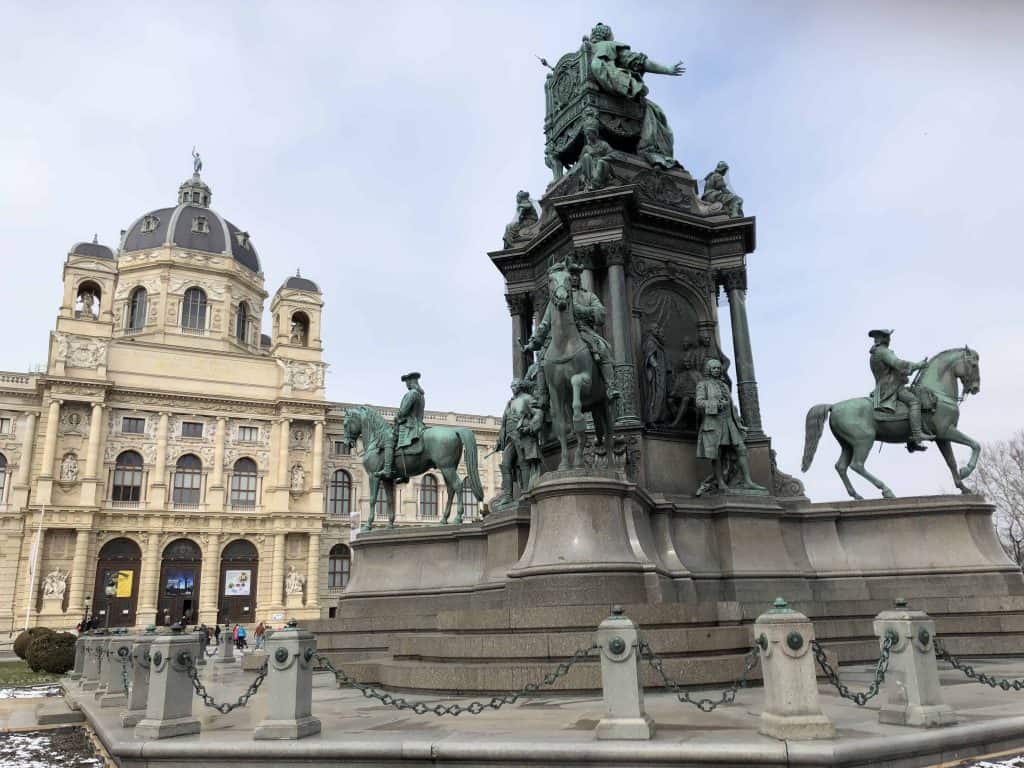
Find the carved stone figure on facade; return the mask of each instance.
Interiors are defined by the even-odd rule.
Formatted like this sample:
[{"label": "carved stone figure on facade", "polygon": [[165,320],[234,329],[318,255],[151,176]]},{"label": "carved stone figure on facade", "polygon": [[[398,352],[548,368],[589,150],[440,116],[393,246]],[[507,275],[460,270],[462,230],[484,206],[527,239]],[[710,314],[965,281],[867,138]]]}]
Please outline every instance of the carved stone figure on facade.
[{"label": "carved stone figure on facade", "polygon": [[607,158],[613,151],[612,147],[604,140],[599,137],[599,130],[600,124],[596,116],[588,116],[583,123],[583,130],[585,142],[580,154],[578,165],[583,190],[588,191],[600,189],[607,185],[611,175],[611,170]]},{"label": "carved stone figure on facade", "polygon": [[285,579],[285,591],[286,595],[302,595],[306,581],[306,578],[293,566],[289,566]]},{"label": "carved stone figure on facade", "polygon": [[908,451],[923,451],[928,448],[923,445],[923,441],[934,439],[934,435],[923,432],[922,403],[917,393],[907,385],[909,381],[909,374],[926,366],[929,358],[915,363],[902,360],[889,347],[893,330],[889,329],[876,329],[869,332],[869,337],[873,339],[874,343],[869,351],[869,365],[875,380],[875,387],[871,394],[872,404],[875,409],[889,413],[895,413],[897,402],[907,405],[909,412],[910,438],[907,443]]},{"label": "carved stone figure on facade", "polygon": [[306,342],[306,330],[303,324],[294,320],[291,323],[289,340],[291,344],[305,346]]},{"label": "carved stone figure on facade", "polygon": [[61,568],[57,569],[48,573],[43,580],[43,596],[48,599],[59,600],[63,598],[66,591],[69,573]]},{"label": "carved stone figure on facade", "polygon": [[530,383],[523,379],[517,378],[511,382],[513,397],[508,401],[503,416],[497,444],[502,451],[501,471],[502,475],[502,486],[501,501],[512,501],[514,483],[518,483],[520,495],[530,490],[541,472],[542,457],[539,436],[543,427],[544,413],[530,389]]},{"label": "carved stone figure on facade", "polygon": [[502,242],[507,249],[517,242],[529,239],[536,234],[539,226],[539,215],[535,203],[531,198],[528,191],[522,190],[516,193],[516,212],[512,221],[506,227]]},{"label": "carved stone figure on facade", "polygon": [[64,482],[73,482],[78,480],[79,469],[77,459],[74,453],[68,453],[63,458],[60,467],[59,479]]},{"label": "carved stone figure on facade", "polygon": [[305,490],[305,471],[302,465],[297,464],[292,467],[291,474],[291,480],[290,487],[292,492],[299,493]]},{"label": "carved stone figure on facade", "polygon": [[668,395],[667,391],[668,381],[668,374],[663,331],[659,325],[655,324],[647,329],[642,340],[642,347],[645,393],[644,421],[648,424],[656,424],[664,421]]},{"label": "carved stone figure on facade", "polygon": [[680,76],[686,71],[681,61],[671,65],[662,65],[651,59],[645,54],[631,50],[629,46],[615,40],[611,28],[600,22],[593,28],[590,37],[591,56],[590,63],[591,73],[594,79],[604,91],[644,103],[644,114],[637,153],[650,163],[667,168],[677,165],[674,156],[674,138],[666,117],[661,108],[647,98],[648,89],[642,78],[647,73]]},{"label": "carved stone figure on facade", "polygon": [[[581,337],[601,371],[609,397],[613,399],[621,396],[615,387],[612,350],[610,344],[595,328],[604,324],[606,315],[604,306],[596,294],[582,287],[581,276],[583,269],[582,265],[567,259],[565,263],[553,265],[552,270],[568,270],[572,289],[571,302],[575,323]],[[554,311],[550,300],[542,319],[534,333],[523,348],[526,352],[539,350],[537,381],[542,405],[546,407],[548,399],[543,365],[549,344]]]},{"label": "carved stone figure on facade", "polygon": [[720,203],[732,218],[743,217],[743,199],[732,191],[729,186],[726,175],[729,169],[728,163],[721,161],[716,166],[715,170],[706,175],[704,191],[701,199],[708,204]]},{"label": "carved stone figure on facade", "polygon": [[407,388],[394,419],[391,441],[384,445],[384,466],[376,473],[379,478],[393,478],[400,482],[408,480],[407,474],[403,471],[396,476],[394,472],[394,459],[396,450],[405,453],[419,453],[422,449],[422,437],[424,429],[423,418],[425,411],[425,393],[419,383],[420,372],[410,372],[401,377]]},{"label": "carved stone figure on facade", "polygon": [[733,486],[748,490],[766,490],[751,480],[745,439],[747,429],[742,422],[732,401],[729,385],[723,380],[721,361],[710,359],[705,363],[704,378],[697,384],[696,403],[700,421],[696,457],[711,460],[714,468],[714,479],[718,492],[727,492],[730,487],[726,480],[723,464],[727,453],[741,473],[741,481]]}]

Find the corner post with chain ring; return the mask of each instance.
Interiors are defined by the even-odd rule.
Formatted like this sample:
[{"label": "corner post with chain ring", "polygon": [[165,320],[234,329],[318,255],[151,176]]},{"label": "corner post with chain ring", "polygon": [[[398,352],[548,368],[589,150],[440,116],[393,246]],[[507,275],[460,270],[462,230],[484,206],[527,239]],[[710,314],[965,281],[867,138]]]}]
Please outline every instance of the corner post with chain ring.
[{"label": "corner post with chain ring", "polygon": [[313,661],[316,654],[316,640],[312,632],[298,627],[293,619],[285,629],[275,631],[269,640],[267,672],[269,694],[265,719],[256,726],[253,738],[258,740],[273,739],[298,739],[321,732],[321,721],[311,715],[312,699],[312,677]]},{"label": "corner post with chain ring", "polygon": [[126,667],[130,662],[131,647],[134,638],[125,634],[110,636],[106,646],[101,676],[101,683],[96,696],[102,708],[123,706],[127,704],[128,697],[126,689],[127,673]]},{"label": "corner post with chain ring", "polygon": [[150,649],[155,636],[155,627],[147,629],[145,634],[137,635],[131,647],[130,661],[131,667],[131,687],[128,696],[127,710],[121,714],[121,725],[126,728],[135,726],[145,717],[149,690],[150,664]]},{"label": "corner post with chain ring", "polygon": [[639,677],[639,650],[637,626],[623,614],[623,609],[616,605],[611,615],[600,624],[596,634],[596,644],[600,649],[602,687],[606,713],[597,725],[595,733],[597,739],[647,740],[653,737],[655,730],[654,720],[645,712],[643,689]]},{"label": "corner post with chain ring", "polygon": [[893,609],[881,612],[874,621],[874,630],[881,643],[888,632],[897,638],[890,648],[890,663],[884,683],[886,699],[879,712],[879,722],[907,726],[932,727],[956,723],[956,716],[952,708],[943,702],[934,645],[935,622],[923,611],[909,609],[905,600],[897,599]]},{"label": "corner post with chain ring", "polygon": [[135,727],[135,737],[141,739],[159,739],[200,732],[200,721],[192,715],[193,689],[188,669],[194,668],[194,660],[200,651],[199,639],[194,633],[184,634],[177,624],[171,634],[156,636],[151,646],[149,691],[145,716]]},{"label": "corner post with chain ring", "polygon": [[789,608],[787,602],[779,597],[770,610],[758,617],[754,625],[755,640],[761,648],[761,660],[765,693],[765,702],[758,731],[779,740],[835,738],[836,734],[834,726],[820,708],[814,658],[811,649],[814,633],[813,623],[806,616]]}]

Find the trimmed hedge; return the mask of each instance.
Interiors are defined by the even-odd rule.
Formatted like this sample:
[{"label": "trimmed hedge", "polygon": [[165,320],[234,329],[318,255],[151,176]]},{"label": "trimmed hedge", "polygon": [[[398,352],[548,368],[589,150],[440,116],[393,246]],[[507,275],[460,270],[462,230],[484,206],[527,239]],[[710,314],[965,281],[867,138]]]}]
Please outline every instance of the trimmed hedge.
[{"label": "trimmed hedge", "polygon": [[29,642],[26,654],[26,660],[30,668],[36,672],[43,671],[53,674],[63,674],[71,670],[74,666],[76,636],[67,632],[51,633],[40,633]]},{"label": "trimmed hedge", "polygon": [[20,659],[25,660],[29,643],[34,638],[44,634],[55,634],[52,629],[45,627],[32,627],[22,632],[15,640],[13,644],[13,651]]}]

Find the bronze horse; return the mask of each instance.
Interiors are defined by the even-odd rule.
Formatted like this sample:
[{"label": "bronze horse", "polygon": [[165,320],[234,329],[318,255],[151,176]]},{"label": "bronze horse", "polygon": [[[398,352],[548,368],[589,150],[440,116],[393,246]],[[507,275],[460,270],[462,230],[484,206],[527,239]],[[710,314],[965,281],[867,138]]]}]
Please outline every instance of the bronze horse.
[{"label": "bronze horse", "polygon": [[[935,436],[935,441],[952,474],[955,485],[964,493],[973,492],[962,481],[975,470],[980,452],[980,444],[957,429],[960,401],[958,383],[962,384],[964,396],[978,393],[980,389],[979,354],[967,347],[946,350],[931,358],[915,379],[914,387],[935,397],[935,409],[926,415],[926,425]],[[894,494],[886,484],[866,470],[864,464],[875,441],[890,443],[905,443],[910,437],[909,421],[906,414],[880,419],[874,409],[870,398],[855,398],[830,405],[824,404],[812,406],[807,415],[802,470],[806,472],[811,466],[826,418],[843,452],[835,466],[850,496],[856,499],[862,498],[851,484],[847,470],[851,468],[882,491],[883,498],[893,498]],[[970,446],[972,452],[968,465],[958,469],[951,443]]]}]

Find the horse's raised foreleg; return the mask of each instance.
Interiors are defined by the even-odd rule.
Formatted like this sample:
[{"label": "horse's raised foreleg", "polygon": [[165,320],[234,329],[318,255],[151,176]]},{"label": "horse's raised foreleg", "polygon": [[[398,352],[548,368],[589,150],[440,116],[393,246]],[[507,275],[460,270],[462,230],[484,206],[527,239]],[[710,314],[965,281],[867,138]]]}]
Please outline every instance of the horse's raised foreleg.
[{"label": "horse's raised foreleg", "polygon": [[578,373],[571,376],[570,380],[572,391],[572,414],[573,430],[578,433],[586,430],[586,423],[582,408],[582,390],[590,385],[590,377],[585,373]]},{"label": "horse's raised foreleg", "polygon": [[453,500],[456,502],[456,517],[454,522],[461,525],[463,518],[464,507],[461,494],[462,482],[458,475],[457,467],[439,467],[446,484],[447,496],[445,510],[442,520],[442,524],[448,523]]},{"label": "horse's raised foreleg", "polygon": [[968,494],[974,491],[964,484],[957,466],[957,461],[952,449],[951,442],[947,439],[936,439],[935,442],[951,473],[955,485],[963,494]]},{"label": "horse's raised foreleg", "polygon": [[957,471],[953,468],[954,474],[958,474],[960,479],[964,479],[974,472],[980,455],[981,446],[977,441],[961,432],[956,426],[951,426],[947,428],[942,436],[949,442],[969,446],[971,449],[971,455],[967,465]]},{"label": "horse's raised foreleg", "polygon": [[863,498],[854,488],[849,478],[848,471],[852,458],[853,452],[851,447],[845,443],[840,442],[841,450],[841,455],[839,459],[835,464],[835,468],[841,479],[849,495],[853,498],[859,500]]},{"label": "horse's raised foreleg", "polygon": [[368,514],[366,520],[360,525],[360,530],[364,531],[368,531],[372,530],[373,524],[375,517],[375,510],[380,484],[379,478],[376,477],[374,472],[369,472],[370,486],[370,497]]},{"label": "horse's raised foreleg", "polygon": [[881,490],[884,498],[893,498],[896,496],[889,487],[882,481],[866,470],[865,466],[865,462],[873,445],[873,441],[863,441],[852,444],[852,457],[851,466],[854,471],[869,481],[876,487]]}]

